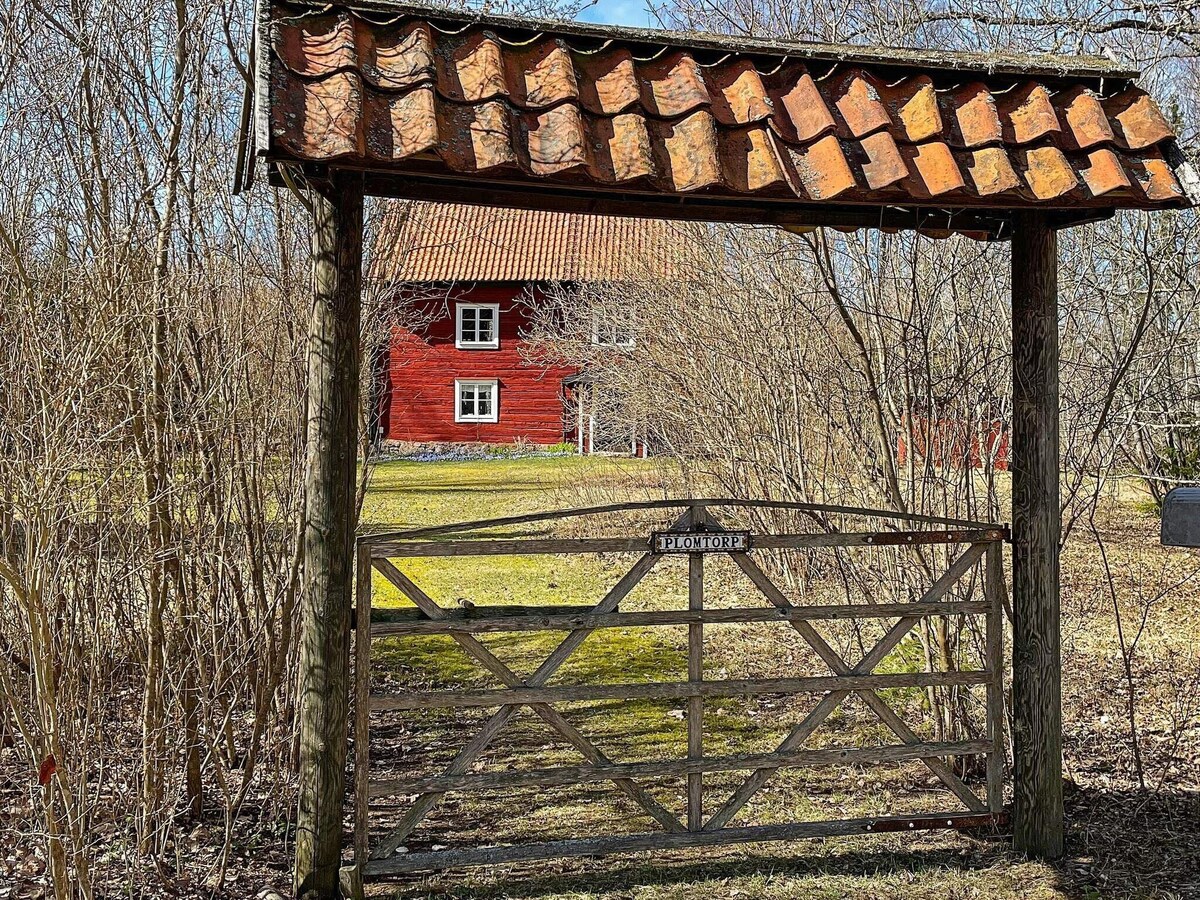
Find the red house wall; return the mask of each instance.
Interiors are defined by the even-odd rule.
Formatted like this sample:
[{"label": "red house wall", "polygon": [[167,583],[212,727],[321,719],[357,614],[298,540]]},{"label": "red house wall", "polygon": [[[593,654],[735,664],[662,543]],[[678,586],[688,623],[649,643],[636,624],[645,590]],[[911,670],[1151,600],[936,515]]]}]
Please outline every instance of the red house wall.
[{"label": "red house wall", "polygon": [[910,434],[901,433],[897,438],[897,462],[901,465],[907,464],[910,437],[914,459],[927,459],[940,467],[982,469],[985,459],[991,459],[995,471],[1007,471],[1009,467],[1009,431],[1001,421],[982,422],[975,425],[967,421],[918,417],[910,421],[906,416],[904,423]]},{"label": "red house wall", "polygon": [[[447,299],[434,302],[427,308],[438,316],[418,332],[395,327],[388,350],[380,412],[382,433],[389,440],[417,442],[459,442],[555,444],[564,440],[562,380],[576,371],[570,367],[526,365],[521,359],[522,333],[530,325],[529,308],[515,299],[526,289],[525,284],[480,286],[452,291]],[[455,345],[455,302],[499,303],[499,349],[458,349]],[[455,423],[455,379],[498,380],[498,421],[494,423]]]}]

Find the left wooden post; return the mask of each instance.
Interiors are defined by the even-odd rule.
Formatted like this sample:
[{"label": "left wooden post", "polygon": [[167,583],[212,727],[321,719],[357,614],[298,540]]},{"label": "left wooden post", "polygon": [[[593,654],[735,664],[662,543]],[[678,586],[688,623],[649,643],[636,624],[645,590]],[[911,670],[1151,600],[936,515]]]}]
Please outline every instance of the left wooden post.
[{"label": "left wooden post", "polygon": [[307,450],[305,474],[304,572],[302,590],[302,624],[299,666],[299,795],[295,849],[295,894],[306,900],[331,900],[338,897],[344,800],[347,736],[350,618],[353,594],[357,436],[360,365],[360,307],[363,219],[362,175],[332,170],[328,178],[314,182],[312,260],[313,285],[308,344]]}]

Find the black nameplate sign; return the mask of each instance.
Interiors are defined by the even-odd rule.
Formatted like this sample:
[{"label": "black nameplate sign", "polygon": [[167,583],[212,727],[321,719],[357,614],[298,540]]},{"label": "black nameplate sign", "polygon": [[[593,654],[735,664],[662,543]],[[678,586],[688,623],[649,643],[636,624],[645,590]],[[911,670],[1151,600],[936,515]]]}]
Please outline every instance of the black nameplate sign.
[{"label": "black nameplate sign", "polygon": [[655,553],[701,553],[742,552],[749,551],[751,544],[751,536],[749,531],[726,531],[724,532],[654,532],[651,538],[651,547]]}]

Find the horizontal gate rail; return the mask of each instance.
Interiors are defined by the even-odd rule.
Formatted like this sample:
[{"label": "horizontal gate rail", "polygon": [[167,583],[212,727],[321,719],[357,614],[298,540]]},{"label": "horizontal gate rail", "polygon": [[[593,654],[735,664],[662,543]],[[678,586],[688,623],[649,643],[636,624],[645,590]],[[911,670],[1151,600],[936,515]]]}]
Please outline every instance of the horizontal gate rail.
[{"label": "horizontal gate rail", "polygon": [[987,601],[914,602],[807,606],[785,609],[774,607],[639,611],[594,615],[583,612],[562,613],[562,607],[528,607],[518,614],[482,615],[477,611],[448,611],[443,619],[431,619],[419,610],[389,610],[386,616],[372,615],[372,632],[375,637],[417,634],[475,633],[619,628],[699,624],[723,624],[883,618],[902,616],[926,617],[988,614],[990,607]]},{"label": "horizontal gate rail", "polygon": [[473,691],[430,691],[372,696],[369,707],[373,711],[426,709],[451,709],[584,701],[749,696],[846,690],[851,691],[914,687],[922,688],[957,685],[965,686],[986,684],[991,673],[980,671],[929,672],[683,682],[569,685],[537,688],[519,688]]},{"label": "horizontal gate rail", "polygon": [[[480,539],[421,541],[402,541],[386,540],[372,541],[372,555],[377,558],[507,555],[564,555],[586,553],[645,552],[649,547],[649,539],[644,537],[630,538],[528,539]],[[753,541],[754,549],[805,549],[809,548],[902,545],[906,546],[984,542],[1003,539],[1004,531],[993,528],[967,531],[885,531],[852,533],[755,535]]]},{"label": "horizontal gate rail", "polygon": [[909,816],[887,816],[772,825],[725,828],[715,831],[698,831],[670,834],[655,833],[545,842],[532,844],[412,853],[381,860],[372,859],[363,867],[364,875],[375,877],[457,867],[493,865],[502,863],[576,857],[586,857],[665,849],[678,849],[781,840],[791,840],[924,830],[993,828],[1007,821],[1003,814],[949,812]]},{"label": "horizontal gate rail", "polygon": [[627,778],[673,777],[698,773],[726,772],[763,768],[794,768],[818,766],[855,766],[916,760],[931,756],[981,755],[991,751],[990,740],[952,742],[927,742],[870,748],[836,748],[788,752],[621,764],[606,766],[568,766],[522,772],[502,772],[452,776],[439,776],[387,779],[369,782],[371,798],[426,791],[467,792],[535,787],[557,787]]},{"label": "horizontal gate rail", "polygon": [[799,512],[813,516],[846,515],[969,529],[988,530],[1006,527],[994,524],[961,519],[830,504],[818,504],[768,500],[727,498],[713,499],[700,499],[627,502],[591,507],[529,513],[483,520],[477,520],[367,535],[361,539],[374,544],[393,541],[475,531],[483,529],[582,518],[594,518],[601,515],[644,511],[709,509],[722,508],[765,509]]},{"label": "horizontal gate rail", "polygon": [[[1004,822],[1003,544],[1009,537],[1006,526],[856,508],[766,501],[695,500],[621,504],[563,513],[541,513],[362,537],[359,543],[356,613],[355,862],[364,877],[379,878],[433,869],[552,858],[921,829],[993,827]],[[395,854],[440,799],[449,793],[558,788],[609,781],[661,827],[662,831],[489,847],[443,849]],[[443,608],[392,562],[393,558],[639,553],[626,573],[594,605]],[[920,760],[965,807],[965,811],[731,827],[731,821],[779,770],[807,767],[887,765]],[[758,550],[938,546],[961,548],[925,591],[910,601],[799,605],[788,597],[756,561]],[[591,633],[599,629],[687,626],[687,681],[584,684],[547,684]],[[439,774],[370,778],[370,716],[388,711],[491,708],[478,732]],[[571,703],[668,699],[686,700],[687,753],[685,758],[624,763],[612,761],[568,719]],[[494,689],[370,692],[371,642],[377,638],[448,636],[503,686]],[[831,673],[775,678],[705,679],[703,629],[713,625],[781,623],[794,630]],[[823,694],[770,752],[709,756],[704,753],[703,709],[706,697]],[[985,687],[986,733],[968,741],[932,741],[922,738],[895,712],[882,690]],[[875,671],[923,619],[984,616],[981,668],[881,673]],[[687,540],[656,540],[663,532],[627,537],[563,539],[474,536],[470,532],[577,516],[673,509],[683,510],[670,529]],[[472,771],[498,733],[526,706],[582,756],[584,763],[523,770]],[[812,736],[850,696],[857,696],[899,742],[881,746],[805,747]],[[620,604],[652,569],[673,552],[688,556],[687,609],[621,611]],[[768,604],[761,607],[706,608],[703,557],[714,551],[729,556]],[[475,635],[532,631],[566,633],[531,675],[518,675]],[[712,511],[738,507],[791,510],[811,517],[824,534],[726,532]],[[834,649],[812,622],[884,619],[882,633],[856,662]],[[368,841],[369,801],[398,796],[415,798],[390,832],[373,848]],[[828,515],[858,515],[936,527],[840,532],[827,528]],[[649,794],[643,782],[666,778],[686,781],[686,816],[681,818]],[[944,760],[977,755],[986,759],[986,797],[981,799]],[[416,609],[372,609],[372,570],[385,577]],[[730,795],[704,817],[706,774],[741,772]],[[947,599],[954,587],[980,569],[983,600]]]}]

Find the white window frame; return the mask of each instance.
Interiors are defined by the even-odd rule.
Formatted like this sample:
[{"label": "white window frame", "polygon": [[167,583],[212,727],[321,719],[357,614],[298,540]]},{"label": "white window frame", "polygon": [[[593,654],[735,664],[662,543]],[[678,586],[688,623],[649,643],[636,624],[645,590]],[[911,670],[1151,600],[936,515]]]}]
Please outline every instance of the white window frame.
[{"label": "white window frame", "polygon": [[[457,349],[499,349],[500,314],[500,303],[456,303],[455,345]],[[491,341],[468,341],[463,339],[463,314],[466,309],[480,310],[485,309],[491,310],[493,325]],[[478,330],[478,317],[476,317],[476,327]]]},{"label": "white window frame", "polygon": [[[606,321],[600,310],[594,310],[592,317],[592,342],[594,346],[625,350],[632,350],[636,345],[636,330],[633,320],[628,323],[628,337],[622,341],[614,340],[618,329],[610,320]],[[606,329],[608,334],[603,334]]]},{"label": "white window frame", "polygon": [[[497,379],[455,379],[454,386],[454,422],[459,423],[498,423],[499,401],[499,388]],[[462,389],[467,386],[477,387],[484,386],[490,387],[491,393],[491,412],[484,416],[476,414],[463,414],[461,405],[462,395]],[[476,403],[479,397],[476,392]]]}]

